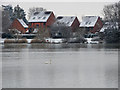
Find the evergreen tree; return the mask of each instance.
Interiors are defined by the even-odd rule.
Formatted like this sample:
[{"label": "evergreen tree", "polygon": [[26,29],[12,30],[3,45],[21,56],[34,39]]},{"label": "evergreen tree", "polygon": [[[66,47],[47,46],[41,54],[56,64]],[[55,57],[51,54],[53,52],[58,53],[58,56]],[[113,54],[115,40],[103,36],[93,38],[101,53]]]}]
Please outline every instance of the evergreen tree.
[{"label": "evergreen tree", "polygon": [[21,6],[17,5],[18,6],[14,7],[14,10],[13,15],[14,19],[18,18],[19,19],[23,19],[23,20],[27,25],[28,23],[26,17],[25,18],[26,15],[23,9],[19,7]]},{"label": "evergreen tree", "polygon": [[[13,9],[12,5],[5,5],[7,6],[3,5],[2,4],[2,8],[3,10],[1,11],[6,12],[8,13],[8,17],[9,17],[11,21],[13,21],[13,17],[14,19],[13,14]],[[6,16],[4,14],[3,12],[3,16]]]},{"label": "evergreen tree", "polygon": [[11,5],[7,5],[7,6],[2,5],[2,33],[9,33],[9,31],[8,30],[13,20],[13,10]]}]

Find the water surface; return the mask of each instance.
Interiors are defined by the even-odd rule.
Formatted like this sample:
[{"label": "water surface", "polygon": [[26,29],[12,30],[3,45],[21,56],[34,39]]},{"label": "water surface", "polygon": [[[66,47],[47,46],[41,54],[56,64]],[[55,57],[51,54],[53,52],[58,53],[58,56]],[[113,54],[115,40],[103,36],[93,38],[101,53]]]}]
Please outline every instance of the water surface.
[{"label": "water surface", "polygon": [[33,45],[27,44],[7,44],[5,45],[1,45],[2,49],[2,87],[5,88],[117,88],[118,86],[118,45],[112,45],[92,44],[94,45],[86,44],[31,44]]}]

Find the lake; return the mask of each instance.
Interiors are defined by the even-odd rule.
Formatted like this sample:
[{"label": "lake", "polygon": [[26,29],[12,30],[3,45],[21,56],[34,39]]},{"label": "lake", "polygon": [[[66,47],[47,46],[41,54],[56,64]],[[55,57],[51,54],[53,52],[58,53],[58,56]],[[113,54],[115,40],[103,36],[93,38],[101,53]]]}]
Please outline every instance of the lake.
[{"label": "lake", "polygon": [[119,48],[118,50],[119,45],[114,45],[94,44],[8,44],[2,45],[1,43],[0,47],[2,48],[2,53],[1,51],[2,57],[2,87],[5,88],[118,88],[118,54]]}]

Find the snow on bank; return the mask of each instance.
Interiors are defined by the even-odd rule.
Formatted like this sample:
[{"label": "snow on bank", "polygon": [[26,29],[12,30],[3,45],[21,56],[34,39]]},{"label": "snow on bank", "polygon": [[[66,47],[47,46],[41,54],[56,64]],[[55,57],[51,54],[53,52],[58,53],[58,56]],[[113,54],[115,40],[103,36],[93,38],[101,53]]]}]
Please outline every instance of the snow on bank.
[{"label": "snow on bank", "polygon": [[0,37],[0,44],[3,44],[5,39],[1,39]]},{"label": "snow on bank", "polygon": [[92,44],[98,44],[100,42],[98,41],[92,41],[93,38],[86,38],[87,42],[85,43]]},{"label": "snow on bank", "polygon": [[63,41],[63,39],[55,39],[50,38],[46,39],[46,42],[53,43],[62,43]]},{"label": "snow on bank", "polygon": [[[51,43],[62,43],[63,41],[63,39],[56,39],[49,38],[45,39],[46,42]],[[2,39],[0,39],[0,44],[3,44],[6,39]],[[33,39],[26,39],[28,43],[29,45]],[[16,40],[14,39],[7,39],[8,40]],[[18,39],[21,40],[23,39]]]}]

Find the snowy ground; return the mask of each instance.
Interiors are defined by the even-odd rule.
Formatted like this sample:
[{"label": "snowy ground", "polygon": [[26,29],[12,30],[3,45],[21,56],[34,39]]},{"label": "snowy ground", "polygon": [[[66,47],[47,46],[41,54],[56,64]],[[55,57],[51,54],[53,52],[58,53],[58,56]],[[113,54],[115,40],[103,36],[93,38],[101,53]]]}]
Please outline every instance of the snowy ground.
[{"label": "snowy ground", "polygon": [[[49,38],[45,39],[47,41],[45,42],[53,43],[57,43],[55,44],[59,43],[62,43],[63,41],[63,39],[58,39]],[[86,38],[87,42],[85,43],[92,44],[96,44],[100,42],[98,41],[92,41],[92,38]],[[3,44],[5,39],[0,39],[0,44]],[[28,43],[31,43],[32,39],[27,39]],[[11,39],[9,40],[13,40],[15,39]]]},{"label": "snowy ground", "polygon": [[55,43],[62,43],[63,41],[63,39],[55,39],[50,38],[46,39],[46,42]]},{"label": "snowy ground", "polygon": [[[47,41],[45,42],[54,43],[62,43],[63,41],[63,39],[56,39],[49,38],[45,39]],[[0,39],[0,44],[3,44],[5,39]],[[28,43],[31,43],[32,39],[27,39]],[[14,39],[10,39],[11,40],[16,40]],[[8,40],[9,40],[9,39],[8,39]]]},{"label": "snowy ground", "polygon": [[96,44],[100,42],[98,41],[92,41],[92,38],[86,38],[87,42],[85,43],[92,44]]}]

